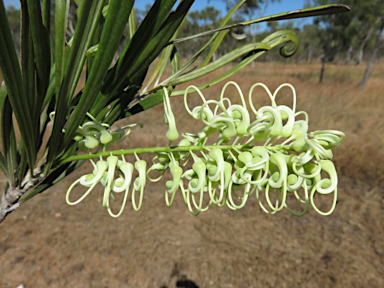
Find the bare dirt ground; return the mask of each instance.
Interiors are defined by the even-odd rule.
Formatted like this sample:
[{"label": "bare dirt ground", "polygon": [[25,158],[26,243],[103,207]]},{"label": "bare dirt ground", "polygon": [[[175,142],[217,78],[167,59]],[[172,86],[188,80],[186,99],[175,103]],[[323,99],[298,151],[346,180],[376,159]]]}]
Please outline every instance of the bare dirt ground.
[{"label": "bare dirt ground", "polygon": [[[160,288],[187,287],[357,287],[384,287],[384,194],[383,142],[384,128],[381,118],[383,84],[380,76],[384,70],[382,66],[376,67],[369,85],[364,92],[356,88],[358,76],[342,67],[329,67],[325,85],[318,85],[310,71],[318,71],[318,65],[304,67],[293,65],[257,64],[253,71],[248,70],[236,78],[245,91],[256,81],[262,81],[273,88],[286,81],[293,83],[298,93],[298,108],[308,111],[310,118],[310,130],[323,129],[338,129],[346,132],[347,138],[334,152],[334,160],[339,173],[339,200],[334,213],[326,217],[319,215],[311,208],[307,215],[297,218],[284,211],[271,215],[264,214],[253,196],[242,210],[233,211],[226,207],[213,207],[196,217],[190,215],[179,194],[172,208],[164,204],[164,182],[147,185],[143,207],[136,213],[129,202],[122,216],[116,219],[110,217],[101,204],[102,192],[100,188],[75,207],[65,204],[65,193],[71,183],[90,169],[87,164],[53,188],[31,199],[10,215],[0,226],[0,288],[14,288],[22,284],[26,287],[141,287]],[[161,106],[129,120],[144,122],[146,128],[132,132],[128,147],[164,145],[166,127],[148,124],[155,119],[163,117]],[[174,104],[179,127],[188,127],[187,117],[180,116],[181,105]],[[332,81],[332,75],[338,75],[337,81]]]}]

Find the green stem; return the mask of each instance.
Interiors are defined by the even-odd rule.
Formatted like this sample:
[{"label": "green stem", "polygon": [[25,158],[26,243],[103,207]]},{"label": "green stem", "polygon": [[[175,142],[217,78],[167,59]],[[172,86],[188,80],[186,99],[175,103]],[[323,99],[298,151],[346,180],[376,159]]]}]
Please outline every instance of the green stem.
[{"label": "green stem", "polygon": [[253,146],[249,145],[208,145],[204,146],[180,146],[152,147],[146,148],[124,149],[112,151],[107,151],[91,154],[87,154],[77,155],[71,156],[62,160],[60,164],[74,161],[90,159],[102,157],[106,157],[111,155],[116,156],[122,155],[141,154],[145,153],[176,152],[201,151],[210,150],[214,148],[218,148],[222,150],[229,150],[236,149],[240,150],[244,149],[252,149]]}]

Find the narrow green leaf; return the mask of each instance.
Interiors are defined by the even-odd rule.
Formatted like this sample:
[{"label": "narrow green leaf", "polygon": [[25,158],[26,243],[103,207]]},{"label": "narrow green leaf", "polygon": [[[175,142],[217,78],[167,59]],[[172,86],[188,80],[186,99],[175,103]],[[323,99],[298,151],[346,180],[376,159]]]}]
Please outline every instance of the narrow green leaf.
[{"label": "narrow green leaf", "polygon": [[29,165],[33,168],[35,160],[35,140],[36,142],[33,126],[33,122],[30,114],[32,109],[27,108],[28,103],[27,96],[24,92],[24,87],[20,68],[8,22],[3,2],[0,2],[0,9],[0,69],[6,86],[9,99],[19,127],[22,139],[26,144],[26,153]]},{"label": "narrow green leaf", "polygon": [[90,1],[92,0],[83,0],[80,9],[80,16],[76,26],[72,44],[70,48],[69,54],[65,69],[62,91],[59,93],[64,93],[67,102],[68,104],[74,93],[83,68],[86,57],[85,55],[90,46],[94,34],[97,29],[99,19],[101,14],[101,10],[104,0]]},{"label": "narrow green leaf", "polygon": [[[237,64],[228,71],[215,79],[204,84],[197,86],[200,90],[210,87],[224,80],[238,72],[241,69],[249,64],[257,58],[264,54],[267,50],[260,50],[251,56],[244,59]],[[180,90],[172,92],[171,97],[177,96],[184,95],[185,91],[185,88],[184,90]]]},{"label": "narrow green leaf", "polygon": [[86,0],[74,0],[74,2],[79,6],[77,7],[81,7],[85,1]]},{"label": "narrow green leaf", "polygon": [[[140,25],[137,31],[125,48],[121,55],[119,60],[117,64],[115,73],[118,75],[124,74],[120,71],[126,71],[127,67],[130,67],[145,46],[146,48],[149,42],[150,43],[167,17],[174,4],[177,0],[157,0],[153,5],[144,19]],[[104,86],[104,90],[111,87]]]},{"label": "narrow green leaf", "polygon": [[[164,48],[158,63],[155,69],[152,74],[150,79],[149,79],[145,89],[149,88],[153,81],[157,78],[157,80],[155,84],[154,83],[155,87],[164,73],[171,57],[174,46],[175,45],[169,45],[165,49]],[[175,33],[172,37],[172,40],[176,38],[178,33],[186,18],[184,18],[184,20],[179,26]]]},{"label": "narrow green leaf", "polygon": [[55,83],[56,87],[55,89],[56,93],[56,97],[59,97],[61,84],[62,82],[65,66],[64,67],[65,61],[65,33],[66,35],[68,17],[70,1],[68,0],[56,0],[55,3],[55,69],[56,67],[55,76]]},{"label": "narrow green leaf", "polygon": [[[176,11],[170,14],[164,22],[159,31],[151,41],[146,48],[143,49],[140,56],[137,57],[133,63],[133,67],[130,67],[129,71],[125,73],[126,77],[123,81],[119,80],[117,84],[120,88],[131,85],[133,83],[140,83],[139,79],[143,77],[143,74],[147,71],[143,69],[149,66],[158,54],[176,31],[183,20],[193,2],[193,0],[181,2]],[[141,67],[138,67],[140,62]],[[140,71],[142,74],[138,74]],[[125,107],[121,107],[122,109]]]},{"label": "narrow green leaf", "polygon": [[51,12],[50,14],[51,4],[51,0],[43,0],[42,10],[43,10],[42,16],[43,24],[46,27],[47,31],[50,31],[50,20]]},{"label": "narrow green leaf", "polygon": [[[140,25],[135,34],[127,44],[119,58],[119,60],[113,68],[109,71],[107,76],[104,80],[104,82],[100,92],[95,101],[90,112],[93,116],[99,114],[101,110],[103,110],[106,104],[110,101],[126,87],[133,83],[137,83],[137,79],[130,79],[127,74],[133,69],[132,66],[134,62],[137,62],[137,59],[142,51],[150,42],[165,20],[176,1],[174,0],[157,0],[154,4]],[[149,65],[157,56],[163,47],[159,47],[161,48],[146,66],[140,66],[144,69],[138,74],[138,78],[148,69]]]},{"label": "narrow green leaf", "polygon": [[6,176],[8,173],[7,171],[5,159],[2,153],[0,151],[0,168]]},{"label": "narrow green leaf", "polygon": [[300,18],[307,17],[324,15],[340,13],[349,12],[350,8],[346,5],[332,4],[330,5],[326,5],[308,8],[296,10],[290,12],[286,12],[272,15],[248,21],[241,22],[231,25],[207,31],[186,37],[180,38],[169,42],[168,45],[169,45],[181,42],[210,34],[221,31],[237,27],[250,25],[251,24],[263,22],[283,20]]},{"label": "narrow green leaf", "polygon": [[[6,88],[4,82],[3,82],[0,87],[0,122],[3,117],[3,114],[6,113],[4,108],[5,100],[7,97],[7,93]],[[3,154],[0,151],[0,168],[6,176],[7,174],[8,176],[8,171],[6,163],[6,160]],[[0,133],[3,134],[4,128],[1,126],[3,126],[1,123],[0,129],[1,127]],[[4,153],[6,153],[7,149],[5,148],[3,143],[2,146]]]},{"label": "narrow green leaf", "polygon": [[34,119],[36,115],[40,115],[40,109],[43,102],[44,97],[49,84],[50,70],[51,61],[50,58],[51,54],[50,47],[49,33],[47,29],[43,24],[42,13],[40,5],[40,1],[30,0],[26,0],[27,4],[29,20],[30,23],[29,27],[31,34],[33,43],[35,62],[37,73],[36,77],[37,79],[37,90],[38,92],[35,98],[35,108],[34,113],[31,114],[33,119]]},{"label": "narrow green leaf", "polygon": [[[164,60],[161,62],[160,69],[155,85],[157,85],[163,75],[170,60],[174,45],[169,45],[163,49]],[[183,20],[180,24],[172,37],[172,39],[175,39],[177,36],[180,29],[185,21],[186,17],[185,16]]]},{"label": "narrow green leaf", "polygon": [[103,0],[94,1],[90,0],[84,0],[81,6],[78,21],[76,26],[72,45],[69,53],[69,57],[65,68],[63,80],[61,85],[58,99],[53,129],[49,143],[49,151],[47,159],[46,171],[48,171],[54,159],[63,147],[63,140],[64,136],[62,132],[69,109],[68,105],[70,102],[83,68],[85,60],[85,54],[90,45],[91,40],[101,14],[102,6],[104,2]]},{"label": "narrow green leaf", "polygon": [[[156,66],[150,78],[146,84],[146,86],[144,89],[145,92],[150,86],[159,74],[161,70],[162,65],[164,62],[166,66],[166,63],[167,65],[168,59],[165,59],[166,54],[170,54],[165,52],[168,50],[166,49],[164,49],[160,57],[159,61]],[[170,47],[169,45],[168,47]]]},{"label": "narrow green leaf", "polygon": [[12,108],[8,98],[5,93],[0,93],[2,94],[0,100],[1,118],[0,120],[1,136],[3,151],[8,173],[7,174],[7,178],[9,182],[12,187],[16,187],[17,183],[16,184],[15,173],[18,167],[17,158],[18,158],[17,151],[16,141],[12,117]]},{"label": "narrow green leaf", "polygon": [[[35,75],[36,69],[33,48],[33,43],[30,28],[29,18],[28,13],[27,2],[23,2],[21,11],[22,15],[21,28],[21,55],[22,75],[24,86],[24,92],[27,94],[26,97],[29,107],[34,107],[36,98],[35,93]],[[36,127],[36,121],[33,126]]]},{"label": "narrow green leaf", "polygon": [[[171,76],[162,82],[159,86],[163,87],[168,85],[170,81],[178,77],[186,71],[192,65],[211,43],[213,41],[215,41],[213,45],[219,45],[221,41],[217,42],[216,43],[216,39],[217,37],[221,37],[223,38],[227,32],[228,31],[224,31],[222,32],[218,32],[213,35],[198,52],[195,53],[181,69],[179,69],[175,72],[173,72]],[[241,2],[233,8],[224,19],[221,24],[221,26],[224,26],[227,21],[228,21],[230,17],[238,8],[242,2]],[[215,51],[216,50],[211,50],[212,55]],[[158,90],[157,86],[154,90]],[[205,65],[201,65],[201,67],[206,65],[203,63]],[[209,63],[209,58],[208,61]]]},{"label": "narrow green leaf", "polygon": [[50,79],[48,88],[45,96],[44,101],[41,108],[41,113],[51,101],[52,98],[55,93],[56,85],[56,79],[55,81],[56,73],[56,64],[53,64],[51,68]]},{"label": "narrow green leaf", "polygon": [[93,63],[95,59],[96,53],[97,53],[100,40],[100,35],[101,23],[99,23],[96,28],[96,30],[93,36],[90,45],[92,46],[87,50],[86,55],[87,59],[86,60],[86,82],[87,82],[90,72],[92,68]]},{"label": "narrow green leaf", "polygon": [[175,74],[179,69],[180,71],[180,61],[179,54],[176,47],[174,45],[173,47],[171,57],[172,74]]},{"label": "narrow green leaf", "polygon": [[136,31],[136,16],[135,11],[136,10],[132,9],[130,14],[129,17],[129,37],[132,38]]},{"label": "narrow green leaf", "polygon": [[[169,77],[159,84],[160,87],[168,86],[170,82],[184,73],[198,58],[202,53],[217,36],[219,34],[214,34],[208,42],[197,52],[192,56],[184,66],[175,72]],[[156,87],[152,89],[152,91],[158,89],[158,87]]]},{"label": "narrow green leaf", "polygon": [[[102,95],[108,95],[112,96],[121,89],[121,86],[129,86],[129,81],[132,83],[137,81],[128,78],[127,71],[131,70],[134,62],[137,62],[137,58],[145,47],[147,47],[167,17],[176,0],[158,0],[153,5],[144,19],[138,28],[135,34],[127,44],[119,58],[119,60],[113,68],[109,72],[105,80],[98,98],[99,105],[93,107],[93,111],[99,111],[104,108],[105,103],[105,99],[101,102],[99,102]],[[149,64],[143,67],[145,71],[148,68]],[[124,82],[128,82],[128,84],[122,85]],[[158,53],[154,56],[157,57]],[[138,74],[141,75],[142,71]]]},{"label": "narrow green leaf", "polygon": [[82,122],[87,111],[88,112],[98,93],[120,42],[121,36],[124,29],[131,10],[133,6],[133,0],[110,0],[108,15],[105,22],[96,56],[94,61],[81,98],[74,113],[69,122],[66,132],[65,145],[68,145],[72,140],[73,133]]},{"label": "narrow green leaf", "polygon": [[110,125],[111,125],[117,120],[124,114],[124,110],[136,95],[139,90],[140,89],[143,82],[147,73],[147,69],[146,71],[144,71],[141,77],[137,81],[137,82],[130,86],[127,90],[128,91],[122,91],[125,95],[121,97],[118,97],[118,101],[113,107],[106,118],[104,122]]},{"label": "narrow green leaf", "polygon": [[260,50],[270,50],[271,46],[265,43],[260,42],[258,43],[253,43],[247,44],[243,46],[233,50],[230,52],[224,55],[215,61],[205,66],[178,77],[172,80],[167,83],[161,83],[167,86],[169,85],[174,86],[190,81],[208,74],[231,62],[245,54],[257,49]]},{"label": "narrow green leaf", "polygon": [[30,166],[29,165],[27,159],[27,152],[24,146],[24,142],[22,141],[20,141],[18,146],[19,156],[20,154],[19,166],[18,177],[17,177],[19,180],[19,187],[21,183],[21,178],[22,180],[25,176]]},{"label": "narrow green leaf", "polygon": [[[215,38],[215,39],[207,56],[203,62],[200,66],[201,67],[206,66],[209,62],[220,45],[225,36],[228,32],[230,30],[224,30],[226,31],[216,32],[220,34]],[[229,20],[232,16],[246,0],[242,0],[237,3],[227,14],[221,21],[219,24],[219,28],[224,27]]]},{"label": "narrow green leaf", "polygon": [[121,118],[126,118],[139,113],[143,111],[147,110],[163,102],[163,90],[160,90],[155,93],[144,99],[136,104],[132,107],[125,110],[124,117]]},{"label": "narrow green leaf", "polygon": [[[297,51],[298,47],[298,39],[296,35],[292,32],[288,30],[282,30],[276,32],[264,39],[261,43],[266,45],[270,47],[269,49],[257,49],[257,47],[255,51],[249,51],[251,52],[237,64],[229,70],[220,76],[213,80],[201,85],[196,86],[201,90],[212,86],[224,80],[238,72],[241,69],[252,62],[257,58],[264,54],[266,51],[284,43],[291,41],[296,45],[293,50],[289,52],[287,51],[286,46],[283,46],[279,52],[284,56],[291,56]],[[185,94],[185,90],[180,90],[178,91],[173,91],[171,96],[177,96]],[[213,61],[210,65],[214,63]],[[185,80],[189,78],[185,78]],[[209,65],[205,66],[208,67]]]},{"label": "narrow green leaf", "polygon": [[164,47],[175,32],[183,20],[185,16],[188,12],[190,7],[193,3],[193,0],[185,0],[180,3],[175,12],[171,13],[164,22],[160,28],[158,32],[146,47],[142,51],[133,62],[128,71],[124,73],[126,78],[133,82],[142,75],[142,73],[152,62]]}]

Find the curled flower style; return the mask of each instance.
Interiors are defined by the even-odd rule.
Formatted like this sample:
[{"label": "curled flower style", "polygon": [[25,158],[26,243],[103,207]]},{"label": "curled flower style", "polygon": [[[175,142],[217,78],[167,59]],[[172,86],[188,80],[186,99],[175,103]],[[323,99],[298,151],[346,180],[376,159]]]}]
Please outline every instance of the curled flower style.
[{"label": "curled flower style", "polygon": [[[121,215],[127,200],[130,185],[132,185],[132,205],[134,210],[140,210],[147,178],[152,182],[160,181],[166,174],[170,177],[165,183],[165,201],[168,206],[172,205],[179,190],[185,204],[193,215],[207,211],[212,204],[220,206],[226,205],[233,210],[242,209],[253,193],[262,210],[269,214],[274,214],[284,209],[296,216],[301,216],[307,213],[309,206],[322,215],[330,215],[335,208],[337,197],[337,173],[332,161],[333,155],[332,151],[345,137],[345,133],[334,130],[325,130],[309,132],[309,117],[305,111],[296,111],[296,93],[294,87],[287,83],[279,86],[273,93],[263,83],[256,83],[250,89],[247,103],[239,86],[230,80],[222,89],[219,100],[207,100],[197,86],[190,86],[185,90],[184,99],[185,108],[192,118],[201,122],[203,126],[197,134],[181,133],[182,137],[177,146],[171,146],[171,142],[179,137],[169,99],[168,91],[165,87],[163,95],[165,122],[170,126],[166,136],[170,143],[168,147],[141,148],[111,152],[106,161],[101,158],[94,166],[93,173],[80,177],[69,187],[66,198],[69,205],[75,205],[84,199],[99,182],[104,186],[103,204],[113,218]],[[118,131],[110,132],[108,126],[100,123],[90,116],[92,120],[79,127],[75,140],[88,149],[107,148],[110,143],[119,141],[129,134],[125,130],[133,126],[127,126]],[[328,211],[321,211],[315,204],[316,194],[327,195],[332,194],[332,204]],[[121,209],[116,215],[110,210],[109,200],[114,198],[114,193],[125,192]],[[292,93],[292,106],[278,105],[277,97],[282,89],[289,89]],[[256,90],[264,90],[269,98],[269,105],[257,108],[254,103]],[[78,183],[89,189],[79,199],[73,202],[69,201],[70,193]],[[202,102],[199,106],[189,108],[187,95],[191,92],[197,92]],[[231,98],[225,97],[227,89],[231,85],[236,89],[241,104],[232,104]],[[152,165],[147,169],[146,161],[139,159],[137,154],[149,151],[156,153],[152,160]],[[127,163],[124,157],[120,161],[116,155],[135,154],[135,163]],[[300,206],[304,206],[299,213],[296,208],[288,206],[290,197],[297,200]],[[133,180],[134,169],[139,176]],[[187,164],[191,158],[193,163]]]}]

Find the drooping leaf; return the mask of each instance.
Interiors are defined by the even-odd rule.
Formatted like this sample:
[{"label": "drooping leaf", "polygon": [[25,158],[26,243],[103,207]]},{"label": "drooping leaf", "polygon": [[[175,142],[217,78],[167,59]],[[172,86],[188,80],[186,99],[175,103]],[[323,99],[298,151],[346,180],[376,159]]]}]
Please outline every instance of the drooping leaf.
[{"label": "drooping leaf", "polygon": [[272,15],[248,21],[241,22],[220,28],[214,29],[193,35],[173,40],[168,45],[181,42],[203,36],[208,35],[213,33],[230,29],[237,27],[246,26],[251,24],[272,21],[284,20],[300,18],[316,16],[334,14],[338,13],[342,13],[350,11],[349,7],[345,5],[332,4],[330,5],[326,5],[296,10]]}]

